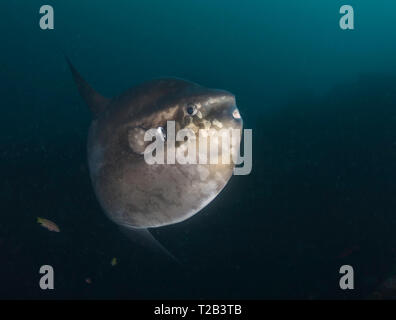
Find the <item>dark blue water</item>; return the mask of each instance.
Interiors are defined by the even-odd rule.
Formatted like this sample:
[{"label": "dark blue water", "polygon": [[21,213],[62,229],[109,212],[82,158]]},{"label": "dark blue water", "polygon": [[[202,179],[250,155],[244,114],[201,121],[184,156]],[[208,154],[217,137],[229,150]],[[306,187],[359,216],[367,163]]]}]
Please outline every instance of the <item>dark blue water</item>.
[{"label": "dark blue water", "polygon": [[[2,1],[0,68],[1,72],[0,181],[1,206],[0,241],[0,298],[282,298],[291,299],[366,298],[395,270],[396,186],[396,3],[392,1],[349,1],[355,10],[355,30],[342,31],[339,27],[341,1],[219,1],[153,1],[36,1]],[[66,54],[91,84],[104,95],[113,96],[134,85],[158,76],[174,76],[188,79],[204,85],[228,90],[235,94],[246,128],[253,128],[253,171],[249,176],[235,176],[221,194],[204,211],[183,223],[153,232],[184,264],[174,265],[132,244],[103,213],[93,193],[86,164],[86,138],[91,116],[78,93],[64,58]],[[355,268],[355,291],[342,291],[339,287],[339,267],[346,263]],[[39,7],[45,4],[54,5],[56,30],[44,31],[39,28]],[[39,287],[39,267],[45,264],[53,266],[55,273],[55,291],[42,291]],[[53,220],[61,227],[61,233],[50,233],[35,223],[38,215]],[[116,256],[119,263],[113,268],[109,262]]]}]

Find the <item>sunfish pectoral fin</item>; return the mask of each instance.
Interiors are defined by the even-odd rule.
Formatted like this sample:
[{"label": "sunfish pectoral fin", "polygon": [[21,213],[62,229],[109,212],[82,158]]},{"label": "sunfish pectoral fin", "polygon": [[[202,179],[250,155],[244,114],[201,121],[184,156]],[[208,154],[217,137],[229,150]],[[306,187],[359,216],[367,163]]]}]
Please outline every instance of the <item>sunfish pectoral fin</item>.
[{"label": "sunfish pectoral fin", "polygon": [[152,234],[148,229],[144,228],[136,228],[129,226],[119,226],[123,232],[129,239],[138,244],[150,249],[153,252],[157,252],[165,255],[173,261],[180,264],[180,261],[169,252]]},{"label": "sunfish pectoral fin", "polygon": [[88,106],[95,117],[97,117],[97,115],[105,110],[110,101],[110,99],[104,97],[94,90],[83,78],[80,74],[75,68],[70,61],[66,56],[66,60],[69,66],[73,76],[74,80],[77,85],[80,94],[83,99]]}]

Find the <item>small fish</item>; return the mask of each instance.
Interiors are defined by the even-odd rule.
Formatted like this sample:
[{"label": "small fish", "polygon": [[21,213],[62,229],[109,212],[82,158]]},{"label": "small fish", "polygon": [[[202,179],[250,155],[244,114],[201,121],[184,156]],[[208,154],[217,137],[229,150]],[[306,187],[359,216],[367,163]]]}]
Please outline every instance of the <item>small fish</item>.
[{"label": "small fish", "polygon": [[118,262],[117,263],[117,258],[114,257],[111,261],[111,266],[116,266]]},{"label": "small fish", "polygon": [[86,278],[85,281],[87,284],[91,284],[92,282],[91,278]]},{"label": "small fish", "polygon": [[56,232],[60,232],[60,230],[58,226],[53,222],[47,219],[38,217],[37,220],[38,223],[42,226],[50,231]]}]

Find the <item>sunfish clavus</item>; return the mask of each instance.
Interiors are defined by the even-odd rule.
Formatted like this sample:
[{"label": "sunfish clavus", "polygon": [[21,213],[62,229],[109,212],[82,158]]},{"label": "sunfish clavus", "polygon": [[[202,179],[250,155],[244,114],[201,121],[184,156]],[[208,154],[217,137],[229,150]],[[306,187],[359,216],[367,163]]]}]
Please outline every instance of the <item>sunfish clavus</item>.
[{"label": "sunfish clavus", "polygon": [[[154,239],[147,229],[178,223],[191,217],[210,203],[220,192],[232,176],[235,164],[232,160],[228,163],[168,164],[148,164],[143,154],[148,144],[144,139],[145,132],[149,129],[157,128],[165,142],[168,122],[173,122],[176,131],[187,128],[197,133],[201,129],[235,129],[242,130],[242,120],[237,108],[234,95],[226,91],[206,88],[192,82],[174,78],[157,79],[132,88],[115,98],[107,99],[95,91],[81,76],[68,60],[75,81],[82,97],[91,110],[93,118],[88,137],[87,152],[90,175],[96,196],[108,217],[118,225],[144,237]],[[176,153],[186,148],[185,142],[175,142]],[[232,153],[239,153],[240,139],[237,146],[231,146]],[[222,158],[222,148],[219,148],[219,158]]]}]

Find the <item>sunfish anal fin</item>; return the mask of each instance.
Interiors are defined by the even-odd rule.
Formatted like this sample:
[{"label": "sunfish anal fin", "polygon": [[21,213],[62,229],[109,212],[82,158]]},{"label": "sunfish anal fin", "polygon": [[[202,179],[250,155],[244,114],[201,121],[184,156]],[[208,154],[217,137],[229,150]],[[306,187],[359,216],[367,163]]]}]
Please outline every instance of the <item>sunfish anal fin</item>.
[{"label": "sunfish anal fin", "polygon": [[164,254],[174,262],[181,264],[179,260],[170,253],[152,234],[148,229],[144,228],[136,228],[129,226],[119,226],[121,230],[130,240],[143,246],[149,248],[152,252],[156,252],[161,253],[163,256]]}]

